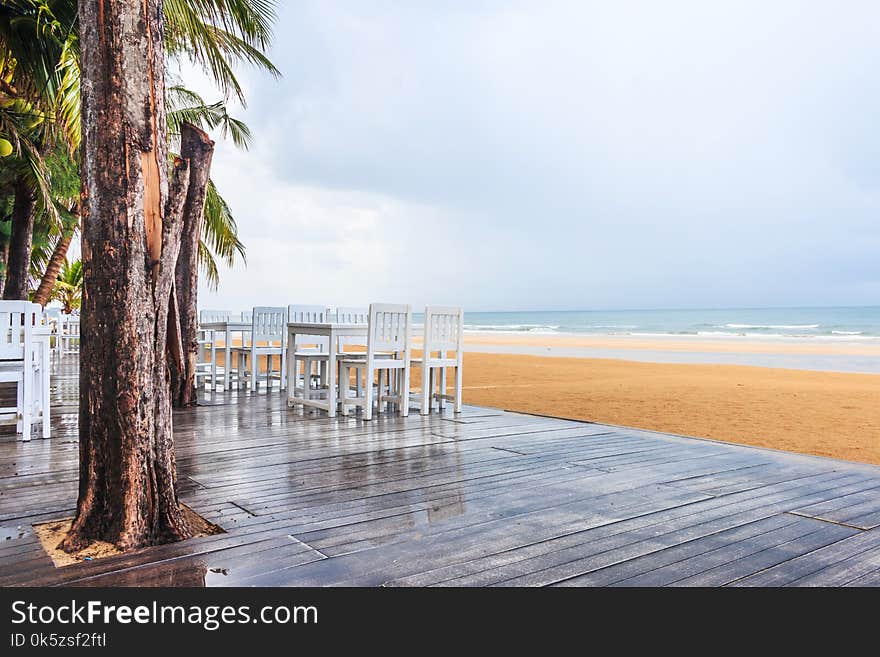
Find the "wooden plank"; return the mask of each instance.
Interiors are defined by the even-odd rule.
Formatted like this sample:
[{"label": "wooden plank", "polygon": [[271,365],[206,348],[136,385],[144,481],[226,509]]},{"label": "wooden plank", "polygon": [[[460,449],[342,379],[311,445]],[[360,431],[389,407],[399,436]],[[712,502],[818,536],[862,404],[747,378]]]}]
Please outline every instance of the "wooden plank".
[{"label": "wooden plank", "polygon": [[182,499],[230,532],[55,569],[29,529],[32,523],[71,514],[77,481],[76,364],[65,360],[53,382],[53,398],[65,411],[53,416],[54,439],[23,444],[0,437],[0,540],[0,579],[0,584],[104,586],[205,585],[541,585],[564,584],[739,585],[782,582],[801,585],[864,585],[877,580],[879,542],[875,542],[880,468],[616,427],[467,407],[462,414],[381,416],[371,422],[286,410],[283,394],[218,393],[210,397],[219,404],[183,410],[173,415]]},{"label": "wooden plank", "polygon": [[421,585],[441,583],[448,585],[487,585],[503,583],[507,586],[551,584],[695,539],[774,515],[807,499],[816,499],[826,493],[823,489],[836,488],[842,480],[841,475],[833,473],[815,477],[810,483],[799,482],[776,485],[771,492],[757,498],[744,494],[710,499],[665,511],[648,514],[521,548],[500,552],[483,560],[477,560],[430,572],[399,582],[408,585]]},{"label": "wooden plank", "polygon": [[793,584],[828,567],[853,558],[863,559],[873,554],[872,551],[880,546],[880,531],[873,530],[868,532],[860,532],[849,538],[842,540],[827,547],[788,561],[733,583],[732,586],[785,586]]}]

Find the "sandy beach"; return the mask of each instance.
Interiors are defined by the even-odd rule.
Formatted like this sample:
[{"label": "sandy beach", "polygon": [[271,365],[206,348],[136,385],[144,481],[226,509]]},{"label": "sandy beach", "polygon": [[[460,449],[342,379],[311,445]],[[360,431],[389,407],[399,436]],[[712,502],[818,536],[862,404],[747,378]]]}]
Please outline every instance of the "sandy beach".
[{"label": "sandy beach", "polygon": [[[642,362],[612,358],[584,358],[468,352],[465,359],[464,398],[468,403],[568,418],[596,421],[812,454],[880,464],[880,375],[734,365]],[[563,347],[605,349],[612,353],[621,348],[665,352],[699,353],[711,361],[711,353],[758,353],[815,356],[879,355],[879,344],[785,342],[662,338],[654,341],[626,336],[478,335],[467,335],[467,349],[480,351],[490,345],[502,351],[521,352],[526,349],[550,353]]]}]

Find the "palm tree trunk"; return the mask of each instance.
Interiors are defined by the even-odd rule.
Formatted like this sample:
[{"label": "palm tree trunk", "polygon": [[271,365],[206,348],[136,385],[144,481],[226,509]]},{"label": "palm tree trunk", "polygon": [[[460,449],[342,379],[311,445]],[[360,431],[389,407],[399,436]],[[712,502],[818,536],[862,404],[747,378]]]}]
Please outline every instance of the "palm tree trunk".
[{"label": "palm tree trunk", "polygon": [[2,263],[2,273],[0,273],[0,298],[2,298],[3,291],[5,288],[6,277],[8,265],[9,247],[9,240],[4,240],[2,245],[0,245],[0,263]]},{"label": "palm tree trunk", "polygon": [[14,202],[6,280],[2,297],[7,300],[27,300],[29,270],[32,244],[36,198],[33,191],[23,178],[19,178],[15,183]]},{"label": "palm tree trunk", "polygon": [[66,259],[66,256],[74,235],[76,229],[71,229],[70,231],[63,233],[56,244],[40,283],[34,295],[33,302],[45,307],[49,301],[62,267]]},{"label": "palm tree trunk", "polygon": [[205,132],[185,122],[181,127],[181,156],[189,161],[190,171],[190,181],[184,211],[180,253],[176,265],[175,282],[183,351],[180,368],[171,363],[173,404],[181,408],[196,404],[195,374],[198,350],[197,336],[198,324],[197,302],[199,245],[204,221],[204,211],[214,144]]},{"label": "palm tree trunk", "polygon": [[101,0],[79,0],[82,61],[82,183],[83,187],[82,248],[84,276],[81,329],[79,432],[80,464],[79,494],[74,522],[61,547],[69,552],[101,539],[126,549],[184,539],[192,534],[178,503],[167,348],[169,308],[189,177],[187,161],[177,160],[168,181],[165,105],[165,69],[162,26],[162,0]]}]

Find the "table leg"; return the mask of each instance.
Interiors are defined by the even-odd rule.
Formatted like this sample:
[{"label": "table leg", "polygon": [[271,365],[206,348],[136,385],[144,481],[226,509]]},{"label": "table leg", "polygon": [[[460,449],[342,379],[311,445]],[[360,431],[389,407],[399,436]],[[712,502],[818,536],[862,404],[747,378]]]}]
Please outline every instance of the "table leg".
[{"label": "table leg", "polygon": [[328,368],[327,376],[328,390],[327,396],[328,406],[328,417],[333,418],[336,416],[337,406],[337,392],[336,381],[338,372],[336,359],[337,357],[337,336],[331,331],[329,343]]},{"label": "table leg", "polygon": [[42,375],[42,406],[43,422],[42,426],[43,434],[43,438],[50,438],[50,414],[51,410],[50,397],[50,370],[51,352],[50,337],[47,337],[43,343],[43,361],[41,365]]},{"label": "table leg", "polygon": [[217,367],[216,359],[217,355],[216,342],[217,331],[210,331],[211,345],[211,391],[212,393],[216,392],[217,376]]}]

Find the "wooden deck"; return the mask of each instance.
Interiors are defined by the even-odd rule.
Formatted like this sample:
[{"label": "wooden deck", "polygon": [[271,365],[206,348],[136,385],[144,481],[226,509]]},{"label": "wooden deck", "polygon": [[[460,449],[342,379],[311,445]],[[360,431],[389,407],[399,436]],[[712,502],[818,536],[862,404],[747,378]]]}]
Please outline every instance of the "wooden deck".
[{"label": "wooden deck", "polygon": [[182,499],[228,533],[55,569],[30,530],[33,523],[72,516],[76,493],[76,363],[68,360],[53,381],[56,405],[53,438],[25,444],[0,436],[0,585],[366,586],[457,585],[545,586],[776,585],[880,586],[880,468],[636,430],[467,407],[462,415],[382,417],[370,422],[287,411],[281,393],[219,395],[207,405],[175,415]]}]

